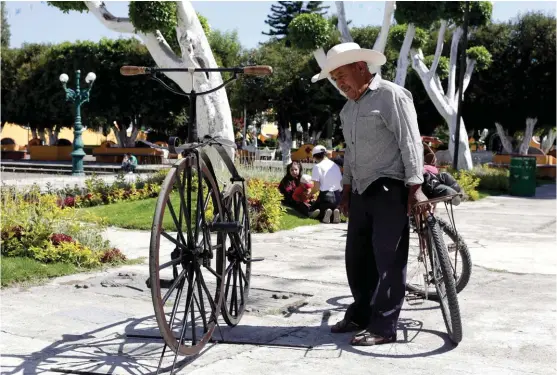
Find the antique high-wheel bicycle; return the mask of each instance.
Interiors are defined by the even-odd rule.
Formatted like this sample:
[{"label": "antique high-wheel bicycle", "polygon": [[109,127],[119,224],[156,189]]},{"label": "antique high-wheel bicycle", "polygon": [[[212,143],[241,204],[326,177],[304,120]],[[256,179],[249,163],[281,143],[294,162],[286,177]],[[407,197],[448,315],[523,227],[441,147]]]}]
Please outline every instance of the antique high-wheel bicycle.
[{"label": "antique high-wheel bicycle", "polygon": [[[449,338],[456,346],[462,339],[462,325],[458,300],[459,284],[461,289],[465,287],[470,275],[468,273],[460,277],[455,268],[458,262],[458,257],[463,255],[458,248],[450,254],[443,238],[444,229],[441,228],[440,219],[434,213],[434,209],[429,212],[418,214],[415,208],[421,205],[430,204],[435,205],[442,202],[452,207],[452,200],[457,196],[461,196],[461,193],[433,199],[415,204],[412,217],[413,225],[418,235],[419,249],[416,255],[409,254],[409,266],[415,260],[417,264],[417,280],[407,273],[407,290],[418,295],[422,298],[427,299],[431,297],[439,302]],[[456,232],[452,214],[450,227],[456,235],[456,241],[460,238]],[[451,261],[451,255],[455,256],[455,262]],[[471,262],[466,248],[467,260]]]},{"label": "antique high-wheel bicycle", "polygon": [[[208,136],[198,140],[196,117],[196,97],[215,92],[234,80],[241,74],[262,76],[272,74],[272,68],[268,66],[254,66],[227,68],[168,68],[125,66],[120,69],[122,76],[148,75],[173,93],[190,97],[187,142],[182,145],[177,137],[170,137],[168,149],[169,153],[181,155],[180,159],[173,165],[162,184],[156,205],[151,231],[148,286],[150,290],[157,324],[165,344],[159,364],[160,368],[167,346],[175,353],[171,373],[173,373],[177,355],[197,355],[211,339],[220,313],[230,327],[238,324],[245,310],[250,287],[251,263],[259,259],[252,258],[250,224],[245,181],[239,174],[225,147],[236,148],[235,144],[229,140]],[[230,72],[232,77],[213,89],[203,92],[192,91],[188,93],[178,92],[156,76],[164,72],[182,72],[193,75],[200,73]],[[231,175],[230,182],[220,187],[208,152],[209,148],[216,150]],[[151,144],[152,147],[165,148]]]}]

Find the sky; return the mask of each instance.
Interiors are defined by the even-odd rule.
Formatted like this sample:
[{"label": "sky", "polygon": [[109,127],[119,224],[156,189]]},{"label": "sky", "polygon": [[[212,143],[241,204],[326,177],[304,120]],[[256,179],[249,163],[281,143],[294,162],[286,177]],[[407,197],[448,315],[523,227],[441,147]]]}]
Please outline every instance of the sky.
[{"label": "sky", "polygon": [[[10,47],[20,47],[22,43],[58,43],[66,41],[86,40],[97,41],[103,37],[114,38],[129,36],[110,31],[106,28],[90,14],[74,12],[64,14],[56,8],[49,6],[43,1],[30,2],[24,1],[5,1],[11,32]],[[194,8],[208,19],[212,28],[227,31],[237,30],[242,47],[252,48],[269,38],[261,33],[269,31],[269,27],[264,22],[270,12],[272,2],[264,1],[192,1]],[[534,10],[556,15],[556,1],[494,1],[492,20],[497,21],[506,21],[514,18],[519,14]],[[382,21],[384,1],[346,1],[345,6],[346,15],[354,26],[380,25]],[[128,1],[107,1],[107,7],[115,16],[127,17]],[[324,2],[324,5],[330,5],[329,12],[333,13],[336,9],[334,2]]]}]

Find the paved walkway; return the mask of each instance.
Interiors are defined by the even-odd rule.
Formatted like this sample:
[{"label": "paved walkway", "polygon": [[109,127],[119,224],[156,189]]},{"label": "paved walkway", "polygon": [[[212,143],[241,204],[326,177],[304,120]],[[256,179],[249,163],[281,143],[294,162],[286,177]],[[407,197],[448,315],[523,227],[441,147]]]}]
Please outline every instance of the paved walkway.
[{"label": "paved walkway", "polygon": [[[223,326],[224,339],[259,342],[263,345],[208,345],[202,356],[182,359],[180,374],[361,374],[394,372],[404,374],[554,374],[556,370],[556,335],[555,324],[556,302],[556,236],[555,185],[541,187],[537,198],[490,197],[478,202],[463,204],[456,208],[457,227],[471,248],[474,266],[470,283],[459,295],[465,337],[456,349],[448,342],[441,313],[437,304],[428,301],[420,305],[405,304],[399,327],[400,343],[373,348],[355,348],[347,344],[351,335],[331,335],[328,327],[340,318],[351,299],[345,276],[344,257],[345,225],[321,225],[277,233],[254,235],[254,255],[265,257],[265,261],[254,263],[249,308],[238,327],[231,329]],[[94,273],[75,275],[56,279],[44,286],[1,290],[2,330],[0,344],[2,374],[32,374],[55,373],[54,369],[86,371],[90,374],[154,374],[162,348],[161,342],[125,338],[128,333],[152,334],[157,332],[149,292],[144,283],[148,272],[146,264]],[[149,233],[111,229],[106,233],[110,240],[132,257],[148,257]],[[300,348],[270,347],[266,343],[314,346],[311,350]],[[274,299],[273,294],[286,295],[287,299]],[[167,356],[164,365],[170,365],[173,357]]]}]

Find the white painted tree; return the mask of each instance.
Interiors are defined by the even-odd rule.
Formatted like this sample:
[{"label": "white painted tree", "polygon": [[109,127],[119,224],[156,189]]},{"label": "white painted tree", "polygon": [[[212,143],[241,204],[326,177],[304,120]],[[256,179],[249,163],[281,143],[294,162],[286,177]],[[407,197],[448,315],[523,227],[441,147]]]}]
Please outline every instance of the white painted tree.
[{"label": "white painted tree", "polygon": [[537,118],[527,118],[526,121],[526,126],[523,138],[521,143],[519,147],[518,153],[521,155],[527,155],[528,153],[529,146],[533,136],[534,130],[534,128],[537,122]]},{"label": "white painted tree", "polygon": [[554,145],[557,137],[557,132],[556,134],[555,129],[550,129],[547,135],[543,137],[541,144],[542,150],[546,155]]},{"label": "white painted tree", "polygon": [[[373,48],[383,53],[388,39],[393,43],[393,47],[399,49],[396,74],[394,82],[399,85],[404,86],[410,61],[436,108],[448,124],[450,133],[449,152],[453,157],[455,148],[456,118],[459,92],[456,88],[456,80],[458,57],[458,46],[463,34],[461,26],[464,14],[461,2],[398,2],[386,1],[382,27]],[[467,50],[467,63],[463,86],[463,91],[467,89],[474,69],[486,69],[491,61],[491,54],[483,47],[472,47]],[[488,2],[473,2],[470,11],[470,25],[472,29],[487,22],[491,16],[492,5]],[[473,165],[464,122],[461,118],[458,165],[459,169],[471,169]],[[424,56],[423,51],[427,36],[421,28],[429,29],[436,23],[440,23],[436,47],[434,56]],[[351,40],[344,12],[344,3],[336,2],[339,19],[338,27],[343,42]],[[442,56],[445,36],[448,27],[453,29],[452,41],[449,60]],[[441,86],[446,74],[448,78],[447,91]],[[397,25],[391,28],[391,19],[393,12]]]},{"label": "white painted tree", "polygon": [[[487,68],[491,62],[491,54],[483,47],[472,47],[467,50],[466,67],[458,67],[465,70],[464,81],[462,87],[457,89],[456,84],[457,66],[459,58],[458,49],[463,33],[462,24],[464,15],[463,2],[400,2],[395,12],[395,19],[399,22],[404,22],[410,25],[429,27],[435,22],[439,22],[438,38],[434,56],[430,68],[426,64],[426,59],[421,48],[410,48],[410,54],[413,68],[420,78],[428,95],[440,114],[448,124],[450,133],[449,144],[449,153],[454,159],[457,109],[460,88],[465,92],[468,87],[474,70]],[[471,2],[469,22],[471,30],[489,21],[491,17],[492,7],[491,2]],[[459,169],[472,169],[473,165],[467,134],[462,117],[459,125],[460,129],[458,164]],[[453,28],[448,69],[448,76],[447,91],[443,89],[438,73],[438,69],[442,56],[445,35],[448,27]]]},{"label": "white painted tree", "polygon": [[[114,16],[107,8],[105,2],[97,1],[59,1],[47,3],[60,9],[66,13],[71,10],[91,13],[105,26],[112,31],[129,34],[134,34],[141,39],[147,48],[157,66],[163,68],[217,67],[217,65],[198,15],[189,1],[178,1],[166,2],[162,1],[144,2],[134,1],[130,2],[130,18]],[[211,94],[197,98],[197,121],[199,138],[208,135],[224,138],[234,142],[234,138],[231,113],[226,92],[223,88]],[[205,91],[220,85],[223,81],[220,73],[194,74],[192,79],[191,74],[171,72],[164,74],[173,81],[185,92],[191,91],[192,85],[197,92]],[[176,53],[171,46],[178,46],[180,53]],[[233,148],[228,148],[229,155],[233,157]]]}]

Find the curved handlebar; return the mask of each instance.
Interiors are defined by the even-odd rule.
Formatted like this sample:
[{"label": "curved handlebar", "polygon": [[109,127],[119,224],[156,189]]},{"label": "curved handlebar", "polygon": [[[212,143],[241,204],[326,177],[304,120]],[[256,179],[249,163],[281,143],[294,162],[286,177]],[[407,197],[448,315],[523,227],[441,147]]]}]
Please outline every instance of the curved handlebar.
[{"label": "curved handlebar", "polygon": [[244,74],[249,75],[259,76],[270,75],[274,72],[271,66],[248,66],[243,68],[242,68]]},{"label": "curved handlebar", "polygon": [[150,72],[150,69],[146,67],[132,66],[121,66],[120,71],[121,75],[127,76],[142,75],[147,73]]},{"label": "curved handlebar", "polygon": [[274,72],[271,66],[252,66],[229,68],[155,68],[135,66],[121,66],[120,71],[121,75],[127,76],[142,75],[158,72],[193,72],[191,73],[200,72],[228,72],[237,73],[255,76],[261,76],[270,75]]}]

